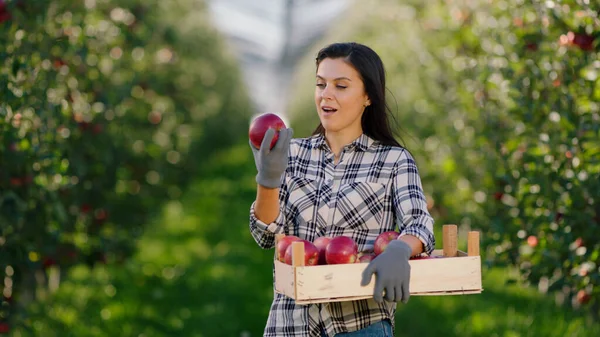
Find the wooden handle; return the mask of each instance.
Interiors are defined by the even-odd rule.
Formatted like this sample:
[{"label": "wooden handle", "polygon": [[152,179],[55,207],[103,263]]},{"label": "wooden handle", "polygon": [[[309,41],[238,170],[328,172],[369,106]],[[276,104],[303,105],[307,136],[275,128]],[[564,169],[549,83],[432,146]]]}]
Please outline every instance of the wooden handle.
[{"label": "wooden handle", "polygon": [[480,233],[477,231],[470,231],[468,234],[468,239],[467,237],[468,245],[468,256],[479,256],[480,254]]},{"label": "wooden handle", "polygon": [[456,257],[458,254],[458,250],[457,246],[458,236],[457,225],[443,225],[443,252],[444,256],[449,257]]},{"label": "wooden handle", "polygon": [[304,252],[304,244],[303,242],[295,241],[296,242],[292,242],[292,266],[296,267],[297,266],[303,266],[305,265]]}]

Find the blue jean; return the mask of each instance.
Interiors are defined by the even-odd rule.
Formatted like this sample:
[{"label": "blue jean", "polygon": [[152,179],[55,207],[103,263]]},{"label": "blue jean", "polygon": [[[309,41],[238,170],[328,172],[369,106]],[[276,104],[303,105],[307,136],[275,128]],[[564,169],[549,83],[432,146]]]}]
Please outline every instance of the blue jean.
[{"label": "blue jean", "polygon": [[[373,324],[363,329],[351,332],[336,334],[335,337],[393,337],[393,332],[391,324],[388,320],[384,320]],[[321,334],[324,337],[328,336],[324,333]]]}]

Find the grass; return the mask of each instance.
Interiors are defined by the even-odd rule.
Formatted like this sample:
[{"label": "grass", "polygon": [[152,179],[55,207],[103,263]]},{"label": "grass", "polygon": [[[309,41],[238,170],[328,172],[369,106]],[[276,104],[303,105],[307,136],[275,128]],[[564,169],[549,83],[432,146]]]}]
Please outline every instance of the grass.
[{"label": "grass", "polygon": [[[248,232],[248,209],[255,196],[254,164],[246,143],[219,155],[211,161],[197,181],[179,202],[172,202],[165,207],[164,216],[153,223],[139,242],[139,249],[134,258],[121,265],[107,265],[94,268],[81,267],[73,270],[58,292],[31,308],[26,327],[17,328],[14,336],[78,336],[117,336],[128,337],[181,336],[200,337],[231,336],[238,337],[262,336],[272,295],[271,265],[273,252],[259,249]],[[412,297],[408,304],[400,306],[396,318],[398,336],[506,336],[600,336],[600,324],[585,327],[583,318],[578,312],[555,307],[553,301],[529,288],[505,284],[508,274],[506,269],[484,270],[484,293],[476,295],[429,297]]]}]

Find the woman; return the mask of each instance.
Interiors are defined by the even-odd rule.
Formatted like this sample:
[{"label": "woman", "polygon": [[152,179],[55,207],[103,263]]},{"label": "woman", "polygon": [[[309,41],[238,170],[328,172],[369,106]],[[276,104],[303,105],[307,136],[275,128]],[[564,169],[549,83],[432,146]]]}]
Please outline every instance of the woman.
[{"label": "woman", "polygon": [[433,220],[429,213],[415,162],[410,153],[396,142],[389,125],[385,95],[385,72],[381,59],[371,48],[357,43],[335,43],[320,50],[316,59],[316,79],[315,102],[320,124],[310,138],[292,139],[292,128],[281,130],[275,147],[270,151],[268,147],[274,135],[274,130],[268,130],[260,149],[252,148],[257,168],[257,197],[250,209],[250,231],[259,246],[265,249],[273,248],[275,234],[295,235],[310,241],[320,236],[350,236],[357,242],[360,251],[372,250],[374,240],[380,232],[399,229],[401,236],[367,266],[363,274],[363,285],[369,284],[373,274],[377,274],[373,299],[308,305],[296,305],[293,300],[275,292],[264,336],[393,336],[396,302],[406,303],[409,299],[410,257],[424,252],[429,253],[434,249]]}]

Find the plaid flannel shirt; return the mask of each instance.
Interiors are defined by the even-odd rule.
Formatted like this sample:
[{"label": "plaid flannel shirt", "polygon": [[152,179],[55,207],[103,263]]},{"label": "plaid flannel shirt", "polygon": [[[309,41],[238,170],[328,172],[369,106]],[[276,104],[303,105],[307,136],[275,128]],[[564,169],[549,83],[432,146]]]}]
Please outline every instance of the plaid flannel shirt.
[{"label": "plaid flannel shirt", "polygon": [[[404,148],[383,145],[363,134],[353,142],[343,148],[339,163],[334,165],[334,156],[322,135],[292,139],[289,152],[289,164],[283,176],[279,194],[280,210],[278,217],[271,224],[266,224],[256,218],[253,203],[250,208],[250,233],[261,248],[267,249],[274,248],[274,237],[277,232],[296,236],[311,241],[322,235],[334,236],[343,235],[353,238],[359,246],[359,251],[372,251],[375,238],[383,231],[397,230],[403,235],[414,235],[423,242],[426,254],[434,250],[433,220],[428,211],[426,202],[416,164],[410,153]],[[355,331],[384,319],[390,319],[394,327],[395,303],[385,302],[379,305],[373,299],[305,305],[296,305],[294,300],[275,292],[264,333],[265,337],[284,336],[321,336],[322,328],[330,337],[338,333]]]}]

